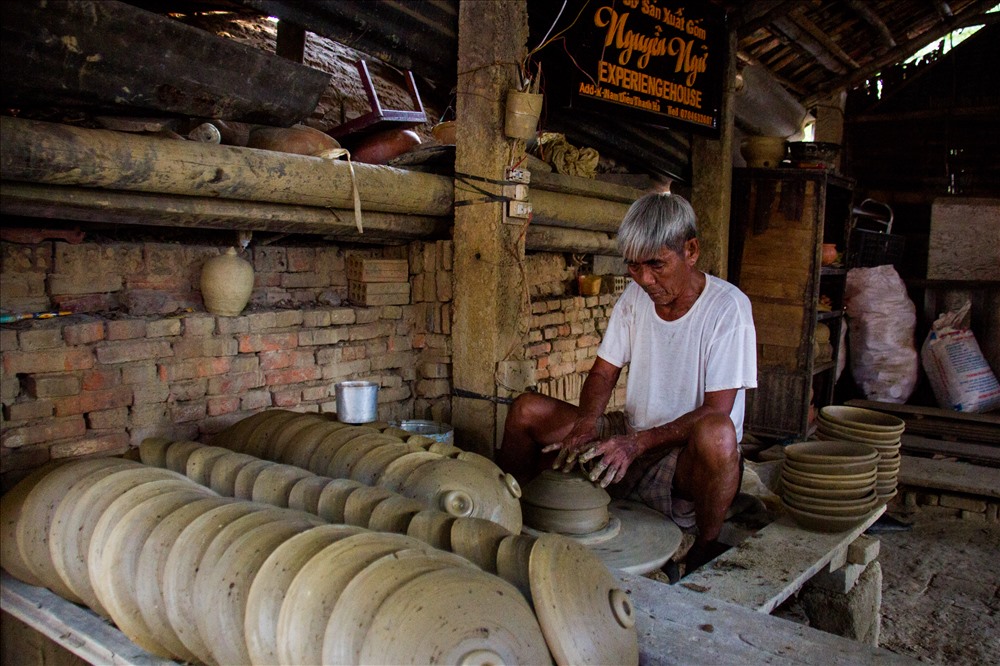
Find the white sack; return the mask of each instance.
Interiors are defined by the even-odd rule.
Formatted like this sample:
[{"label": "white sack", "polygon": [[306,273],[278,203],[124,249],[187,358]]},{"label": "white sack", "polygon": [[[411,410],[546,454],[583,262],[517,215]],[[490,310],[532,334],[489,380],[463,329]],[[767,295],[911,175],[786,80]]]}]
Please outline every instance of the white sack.
[{"label": "white sack", "polygon": [[849,343],[851,369],[855,381],[867,399],[892,403],[905,403],[914,390],[918,374],[918,357],[914,340],[916,320],[915,307],[907,295],[905,285],[891,264],[870,268],[856,268],[848,271],[844,296],[850,334]]},{"label": "white sack", "polygon": [[1000,384],[983,355],[973,333],[963,323],[967,318],[971,305],[968,301],[960,310],[943,313],[934,323],[921,349],[921,361],[938,404],[943,408],[964,412],[984,412],[1000,408]]}]

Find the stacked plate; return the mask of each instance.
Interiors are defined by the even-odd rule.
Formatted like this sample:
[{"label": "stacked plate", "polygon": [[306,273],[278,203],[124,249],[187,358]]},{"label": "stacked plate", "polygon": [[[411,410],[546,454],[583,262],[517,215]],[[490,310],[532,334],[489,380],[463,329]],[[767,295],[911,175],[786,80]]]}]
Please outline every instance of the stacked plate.
[{"label": "stacked plate", "polygon": [[866,444],[877,450],[880,455],[878,462],[877,479],[877,493],[884,503],[897,494],[897,479],[900,466],[900,439],[905,427],[905,422],[897,417],[868,409],[848,406],[827,406],[820,410],[817,432],[823,439],[848,441]]},{"label": "stacked plate", "polygon": [[876,493],[879,452],[864,443],[840,441],[813,441],[786,446],[781,476],[783,505],[795,521],[807,529],[832,532],[850,529],[880,505],[880,498]]}]

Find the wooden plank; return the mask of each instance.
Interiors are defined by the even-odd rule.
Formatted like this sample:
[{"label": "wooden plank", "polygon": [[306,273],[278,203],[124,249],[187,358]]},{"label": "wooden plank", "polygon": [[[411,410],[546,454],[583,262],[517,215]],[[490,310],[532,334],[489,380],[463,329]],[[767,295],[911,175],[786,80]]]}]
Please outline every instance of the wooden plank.
[{"label": "wooden plank", "polygon": [[112,664],[116,666],[164,666],[177,664],[177,662],[150,654],[128,639],[122,632],[89,609],[74,604],[46,589],[25,584],[3,571],[0,575],[0,608],[81,658],[93,664]]},{"label": "wooden plank", "polygon": [[329,74],[122,2],[112,1],[44,2],[40,1],[3,2],[0,50],[5,67],[18,75],[5,78],[2,95],[5,108],[84,106],[100,111],[151,111],[283,126],[288,126],[309,117],[329,83]]},{"label": "wooden plank", "polygon": [[968,461],[985,463],[1000,467],[1000,448],[989,445],[928,438],[904,433],[901,438],[901,444],[904,453],[908,451],[926,454],[939,454],[961,458]]},{"label": "wooden plank", "polygon": [[141,226],[161,226],[260,231],[282,233],[318,234],[328,238],[368,242],[400,243],[419,238],[446,238],[451,218],[367,211],[363,213],[364,233],[358,234],[353,210],[274,203],[253,202],[193,196],[128,192],[2,181],[0,185],[0,213],[5,215]]},{"label": "wooden plank", "polygon": [[1000,498],[1000,469],[987,467],[960,462],[903,456],[898,476],[898,482],[902,485],[957,492],[996,498]]},{"label": "wooden plank", "polygon": [[528,226],[525,238],[525,249],[536,251],[588,253],[618,256],[618,251],[614,234],[603,232],[563,228],[539,224],[535,219]]},{"label": "wooden plank", "polygon": [[633,603],[639,640],[640,664],[651,666],[706,664],[822,664],[833,666],[851,666],[863,664],[918,664],[912,658],[786,620],[688,590],[680,585],[669,585],[640,576],[615,571],[615,576]]},{"label": "wooden plank", "polygon": [[529,196],[533,214],[532,221],[547,225],[612,233],[616,232],[629,206],[620,202],[535,189],[529,189]]},{"label": "wooden plank", "polygon": [[592,179],[555,173],[532,172],[530,185],[532,189],[604,199],[629,205],[647,192],[645,190]]},{"label": "wooden plank", "polygon": [[684,578],[681,585],[693,590],[703,592],[708,597],[725,600],[768,614],[798,590],[814,575],[845,553],[847,547],[885,512],[884,504],[848,531],[832,533],[813,532],[799,527],[787,515],[760,530],[755,535]]},{"label": "wooden plank", "polygon": [[1000,444],[1000,417],[996,413],[976,414],[955,411],[933,407],[927,407],[911,405],[899,405],[874,401],[850,400],[846,404],[894,414],[906,422],[906,431],[910,434],[948,437],[964,441],[971,441],[995,444]]}]

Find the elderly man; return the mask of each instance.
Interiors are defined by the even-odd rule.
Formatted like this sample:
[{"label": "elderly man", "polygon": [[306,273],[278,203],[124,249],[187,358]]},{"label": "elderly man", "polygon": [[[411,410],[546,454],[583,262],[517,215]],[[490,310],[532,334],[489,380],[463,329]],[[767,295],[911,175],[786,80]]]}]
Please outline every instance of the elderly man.
[{"label": "elderly man", "polygon": [[[616,496],[634,498],[664,513],[685,530],[697,527],[697,537],[687,559],[688,572],[709,559],[718,551],[716,542],[727,510],[738,491],[743,467],[739,444],[742,437],[745,389],[756,387],[756,343],[749,299],[735,287],[695,268],[699,253],[695,214],[689,203],[680,196],[665,193],[644,195],[631,206],[619,227],[617,242],[633,280],[615,306],[593,366],[583,386],[578,407],[541,394],[525,393],[517,398],[509,411],[497,462],[524,483],[548,465],[568,470],[577,462],[590,464],[590,477]],[[625,412],[604,413],[624,365],[629,365]]]}]

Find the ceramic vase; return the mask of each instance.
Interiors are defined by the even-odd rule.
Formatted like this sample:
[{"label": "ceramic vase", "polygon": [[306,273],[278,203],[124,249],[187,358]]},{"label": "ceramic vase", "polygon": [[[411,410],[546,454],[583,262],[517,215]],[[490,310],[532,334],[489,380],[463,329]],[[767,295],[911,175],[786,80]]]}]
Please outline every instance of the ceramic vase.
[{"label": "ceramic vase", "polygon": [[246,306],[252,292],[254,279],[253,268],[249,262],[239,257],[235,248],[230,247],[226,253],[210,259],[203,266],[201,277],[201,291],[206,310],[211,313],[224,316],[238,316]]}]

